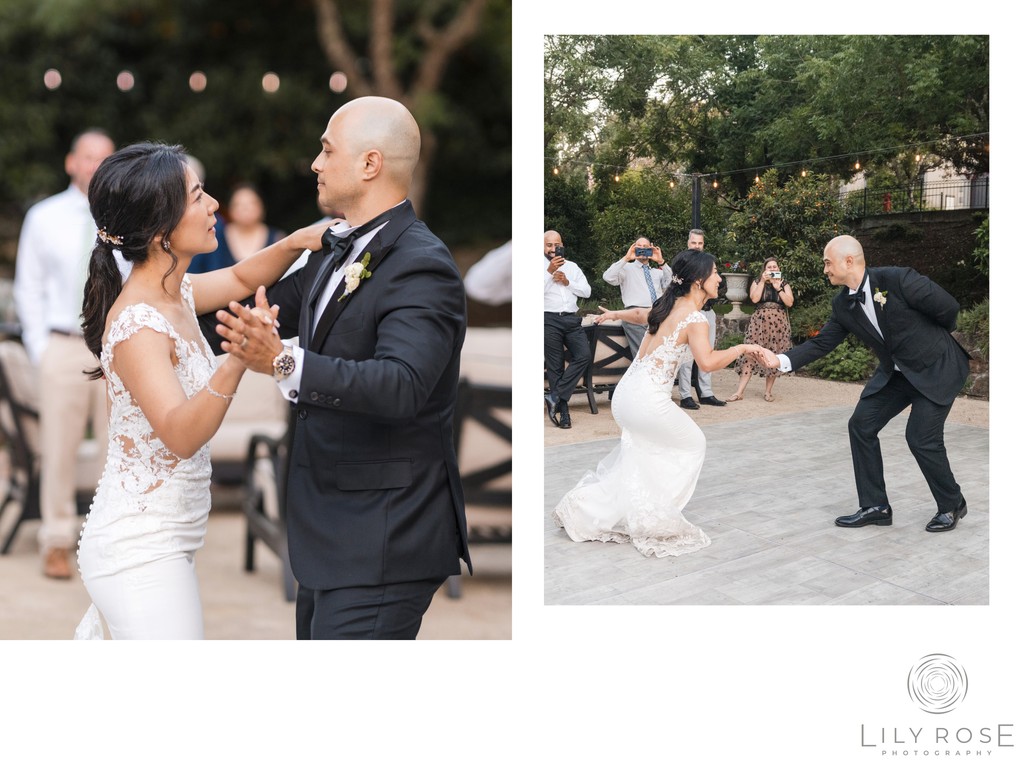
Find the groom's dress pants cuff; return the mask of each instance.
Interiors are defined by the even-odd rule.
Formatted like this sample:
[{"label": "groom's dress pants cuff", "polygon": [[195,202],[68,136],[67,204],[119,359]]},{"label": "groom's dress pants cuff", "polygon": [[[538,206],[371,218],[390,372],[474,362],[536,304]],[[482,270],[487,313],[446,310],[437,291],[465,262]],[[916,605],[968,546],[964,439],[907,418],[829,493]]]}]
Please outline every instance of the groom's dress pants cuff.
[{"label": "groom's dress pants cuff", "polygon": [[784,354],[778,354],[779,364],[779,368],[780,372],[784,373],[788,373],[792,371],[792,364],[788,357]]}]

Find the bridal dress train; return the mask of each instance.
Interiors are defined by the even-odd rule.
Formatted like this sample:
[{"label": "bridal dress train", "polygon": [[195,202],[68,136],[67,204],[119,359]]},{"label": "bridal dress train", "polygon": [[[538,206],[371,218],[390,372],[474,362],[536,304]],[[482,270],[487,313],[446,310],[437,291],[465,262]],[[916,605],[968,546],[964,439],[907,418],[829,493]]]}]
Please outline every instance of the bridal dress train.
[{"label": "bridal dress train", "polygon": [[[110,409],[108,458],[78,546],[79,571],[93,603],[75,633],[75,638],[103,639],[101,615],[113,639],[170,639],[203,637],[202,616],[193,556],[203,543],[210,506],[210,452],[207,444],[188,459],[179,458],[164,446],[112,367],[113,348],[142,330],[168,335],[174,344],[175,372],[188,398],[205,388],[214,370],[214,354],[195,326],[199,342],[183,339],[164,316],[147,304],[128,305],[112,322],[99,361],[106,377]],[[194,312],[191,283],[187,275],[182,282],[181,293]]]},{"label": "bridal dress train", "polygon": [[684,518],[682,511],[694,492],[704,459],[706,442],[703,433],[688,415],[671,400],[671,391],[680,363],[693,359],[688,345],[676,341],[687,324],[708,322],[700,312],[692,312],[667,335],[658,336],[643,356],[635,359],[616,387],[612,401],[612,415],[621,429],[621,442],[558,503],[553,515],[573,541],[630,542],[645,556],[666,557],[696,551],[710,544],[707,534]]}]

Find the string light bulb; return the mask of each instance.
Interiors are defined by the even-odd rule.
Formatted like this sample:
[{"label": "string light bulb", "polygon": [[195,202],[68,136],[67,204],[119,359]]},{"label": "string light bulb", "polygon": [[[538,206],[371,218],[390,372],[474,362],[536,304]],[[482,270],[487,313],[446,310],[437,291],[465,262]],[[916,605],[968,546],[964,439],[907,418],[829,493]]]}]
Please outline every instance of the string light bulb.
[{"label": "string light bulb", "polygon": [[558,174],[559,176],[559,169],[557,166],[553,168],[553,174],[557,176]]},{"label": "string light bulb", "polygon": [[857,161],[856,163],[855,161],[854,169],[859,171],[861,169],[861,165],[859,161]]}]

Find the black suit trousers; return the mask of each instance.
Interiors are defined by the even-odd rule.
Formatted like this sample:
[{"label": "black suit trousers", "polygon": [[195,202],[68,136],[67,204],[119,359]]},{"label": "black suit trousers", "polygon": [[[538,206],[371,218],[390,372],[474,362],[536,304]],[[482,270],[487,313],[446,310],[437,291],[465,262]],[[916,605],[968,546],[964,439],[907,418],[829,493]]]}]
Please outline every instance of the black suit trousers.
[{"label": "black suit trousers", "polygon": [[[568,401],[590,362],[590,347],[579,317],[573,314],[562,316],[552,312],[545,312],[544,331],[545,362],[549,391],[561,400]],[[568,365],[564,361],[566,348],[570,358]]]},{"label": "black suit trousers", "polygon": [[869,507],[888,504],[883,473],[882,458],[878,434],[895,416],[910,406],[911,410],[906,429],[906,441],[928,484],[940,512],[957,509],[962,498],[960,488],[951,471],[944,443],[944,423],[953,404],[939,405],[923,395],[898,372],[894,372],[887,384],[878,392],[860,400],[849,422],[849,432],[860,507]]},{"label": "black suit trousers", "polygon": [[441,578],[412,582],[318,590],[299,586],[296,603],[296,635],[298,640],[323,639],[379,640],[415,639],[426,611],[435,593],[447,578]]}]

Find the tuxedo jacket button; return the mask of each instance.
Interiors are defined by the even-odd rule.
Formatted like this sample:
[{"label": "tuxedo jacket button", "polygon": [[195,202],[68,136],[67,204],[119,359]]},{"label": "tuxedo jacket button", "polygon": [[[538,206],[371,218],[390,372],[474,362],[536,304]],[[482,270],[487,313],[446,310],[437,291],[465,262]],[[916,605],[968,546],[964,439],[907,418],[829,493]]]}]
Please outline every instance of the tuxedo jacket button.
[{"label": "tuxedo jacket button", "polygon": [[298,417],[301,419],[305,420],[308,416],[308,411],[305,409],[299,409],[298,413]]},{"label": "tuxedo jacket button", "polygon": [[310,399],[314,402],[318,401],[319,399],[319,394],[316,392],[312,392],[310,396]]},{"label": "tuxedo jacket button", "polygon": [[335,407],[340,407],[341,401],[339,398],[335,398],[337,399],[334,399],[333,403]]}]

